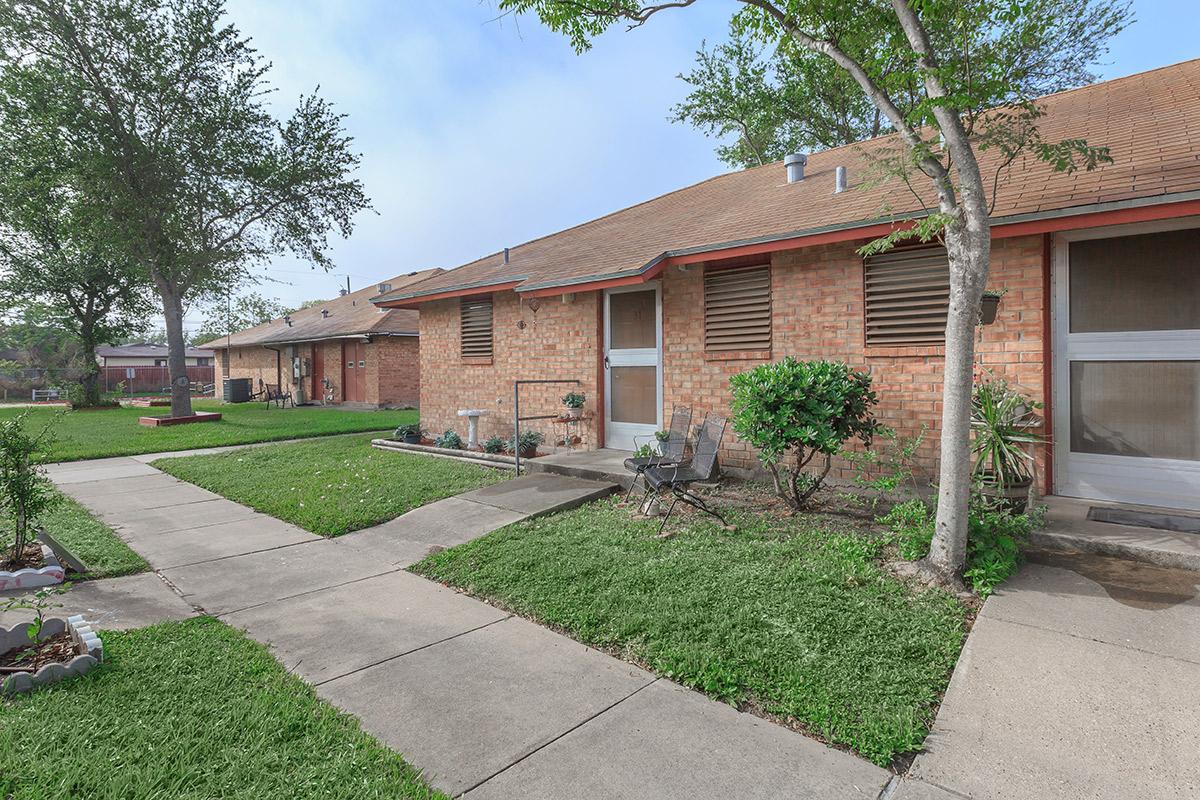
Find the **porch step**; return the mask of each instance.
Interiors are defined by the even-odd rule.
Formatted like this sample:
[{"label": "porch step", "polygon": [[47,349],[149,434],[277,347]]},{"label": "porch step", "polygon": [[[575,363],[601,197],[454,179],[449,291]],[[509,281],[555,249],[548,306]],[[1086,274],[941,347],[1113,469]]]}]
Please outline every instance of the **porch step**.
[{"label": "porch step", "polygon": [[552,474],[529,474],[471,491],[457,496],[457,500],[465,500],[522,514],[528,518],[572,509],[594,500],[600,499],[619,491],[619,486],[616,482],[597,481]]},{"label": "porch step", "polygon": [[522,461],[522,469],[531,474],[546,473],[602,482],[611,482],[619,485],[622,490],[628,490],[635,476],[624,469],[623,462],[634,454],[630,451],[609,449],[563,452]]},{"label": "porch step", "polygon": [[[1045,528],[1031,534],[1031,545],[1054,550],[1069,550],[1117,557],[1170,568],[1200,571],[1200,534],[1122,525],[1096,521],[1088,518],[1088,510],[1095,506],[1107,506],[1111,504],[1056,497],[1048,499],[1048,510]],[[1132,506],[1121,506],[1142,511],[1164,513],[1163,509]],[[1165,513],[1178,514],[1181,512],[1171,511]]]}]

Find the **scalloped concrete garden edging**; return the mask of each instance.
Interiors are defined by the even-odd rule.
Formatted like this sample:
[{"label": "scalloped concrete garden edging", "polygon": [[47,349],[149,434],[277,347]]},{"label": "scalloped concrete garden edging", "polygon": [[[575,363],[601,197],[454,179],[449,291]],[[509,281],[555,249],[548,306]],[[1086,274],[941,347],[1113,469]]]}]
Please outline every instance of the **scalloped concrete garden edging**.
[{"label": "scalloped concrete garden edging", "polygon": [[65,579],[65,570],[51,549],[43,544],[42,549],[43,556],[46,566],[39,569],[25,568],[14,572],[0,571],[0,591],[41,587],[59,584]]},{"label": "scalloped concrete garden edging", "polygon": [[[99,637],[82,617],[78,615],[64,620],[60,618],[51,618],[44,621],[39,638],[45,639],[63,632],[69,629],[79,652],[69,662],[48,664],[33,672],[18,672],[7,675],[0,683],[0,695],[25,693],[39,686],[55,683],[66,678],[84,674],[103,660],[103,646]],[[28,631],[32,623],[22,623],[10,629],[0,627],[0,654],[27,645],[29,641]]]}]

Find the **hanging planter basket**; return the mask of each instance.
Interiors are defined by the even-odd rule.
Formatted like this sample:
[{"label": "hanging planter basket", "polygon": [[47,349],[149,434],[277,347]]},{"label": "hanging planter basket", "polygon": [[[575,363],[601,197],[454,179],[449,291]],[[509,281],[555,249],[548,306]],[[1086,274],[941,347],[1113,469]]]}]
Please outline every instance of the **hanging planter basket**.
[{"label": "hanging planter basket", "polygon": [[994,294],[986,294],[982,296],[980,303],[980,325],[989,325],[995,322],[1002,295]]}]

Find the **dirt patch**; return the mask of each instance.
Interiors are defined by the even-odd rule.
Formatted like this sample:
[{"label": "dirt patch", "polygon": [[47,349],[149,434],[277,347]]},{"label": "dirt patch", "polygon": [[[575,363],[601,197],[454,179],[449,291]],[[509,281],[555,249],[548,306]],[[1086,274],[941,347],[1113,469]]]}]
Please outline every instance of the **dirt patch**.
[{"label": "dirt patch", "polygon": [[24,671],[33,672],[45,665],[55,663],[67,663],[78,654],[78,648],[70,632],[65,631],[44,639],[36,646],[18,647],[0,655],[0,673],[8,673]]},{"label": "dirt patch", "polygon": [[0,570],[14,572],[20,569],[40,569],[46,566],[43,550],[40,544],[35,542],[26,544],[21,556],[17,560],[7,559],[11,552],[7,547],[2,551],[7,560],[0,562]]}]

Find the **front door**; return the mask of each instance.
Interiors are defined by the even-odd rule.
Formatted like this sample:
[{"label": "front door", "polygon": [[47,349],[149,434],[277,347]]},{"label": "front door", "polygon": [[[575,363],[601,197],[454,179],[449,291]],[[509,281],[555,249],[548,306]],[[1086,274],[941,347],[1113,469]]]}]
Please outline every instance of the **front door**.
[{"label": "front door", "polygon": [[605,447],[632,451],[640,444],[648,443],[662,424],[661,294],[659,286],[655,284],[608,290],[604,294]]},{"label": "front door", "polygon": [[343,345],[344,370],[343,393],[345,402],[365,402],[366,372],[366,348],[365,343],[357,341],[346,341]]},{"label": "front door", "polygon": [[1187,223],[1175,222],[1073,232],[1056,237],[1054,271],[1055,412],[1054,412],[1055,492],[1064,495],[1175,508],[1200,509],[1200,226],[1195,218]]}]

